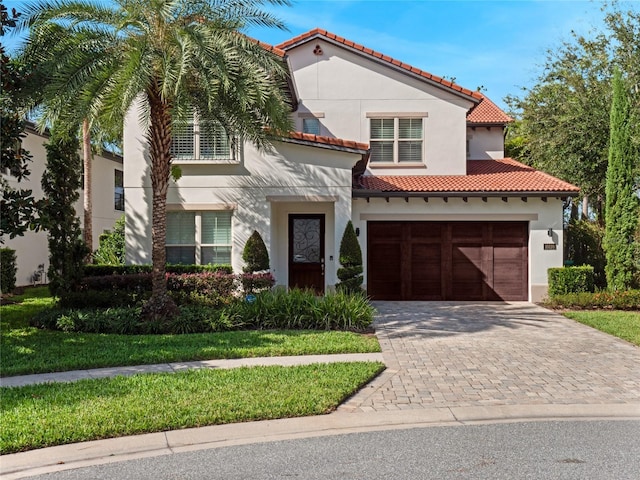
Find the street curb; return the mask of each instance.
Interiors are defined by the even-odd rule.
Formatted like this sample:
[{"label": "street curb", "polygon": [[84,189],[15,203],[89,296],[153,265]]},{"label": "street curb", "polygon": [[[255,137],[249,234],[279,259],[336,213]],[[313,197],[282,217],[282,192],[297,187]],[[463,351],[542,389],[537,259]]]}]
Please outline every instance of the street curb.
[{"label": "street curb", "polygon": [[640,420],[640,404],[576,404],[572,405],[517,405],[421,408],[398,411],[363,413],[335,412],[328,415],[231,424],[179,430],[93,441],[53,447],[7,455],[0,457],[0,476],[5,480],[10,480],[59,471],[141,458],[238,445],[363,432],[441,426],[456,426],[493,423],[583,420]]}]

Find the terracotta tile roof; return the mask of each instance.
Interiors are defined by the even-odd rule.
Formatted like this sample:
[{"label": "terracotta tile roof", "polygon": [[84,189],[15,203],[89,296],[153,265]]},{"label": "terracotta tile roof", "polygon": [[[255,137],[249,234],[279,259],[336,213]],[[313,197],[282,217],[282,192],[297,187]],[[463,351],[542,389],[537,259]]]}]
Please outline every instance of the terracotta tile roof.
[{"label": "terracotta tile roof", "polygon": [[286,53],[285,51],[275,46],[270,45],[261,41],[257,41],[258,44],[266,50],[273,53],[282,58],[284,58],[285,57]]},{"label": "terracotta tile roof", "polygon": [[471,124],[480,124],[484,125],[489,124],[504,124],[512,122],[514,120],[504,112],[488,98],[483,95],[482,101],[471,109],[467,115],[467,122]]},{"label": "terracotta tile roof", "polygon": [[517,192],[564,192],[577,193],[579,188],[545,173],[520,163],[510,158],[499,160],[473,160],[467,162],[467,175],[423,176],[361,176],[362,189],[381,192],[474,192],[478,193]]},{"label": "terracotta tile roof", "polygon": [[369,145],[365,143],[342,139],[299,132],[291,132],[282,140],[300,140],[306,142],[316,143],[316,144],[342,148],[353,149],[362,151],[363,154],[369,150]]},{"label": "terracotta tile roof", "polygon": [[275,46],[285,51],[299,44],[318,36],[321,36],[346,46],[350,48],[384,61],[402,69],[436,83],[440,84],[445,87],[473,98],[480,101],[484,96],[476,91],[469,90],[442,78],[421,70],[405,63],[356,43],[322,29],[316,28]]}]

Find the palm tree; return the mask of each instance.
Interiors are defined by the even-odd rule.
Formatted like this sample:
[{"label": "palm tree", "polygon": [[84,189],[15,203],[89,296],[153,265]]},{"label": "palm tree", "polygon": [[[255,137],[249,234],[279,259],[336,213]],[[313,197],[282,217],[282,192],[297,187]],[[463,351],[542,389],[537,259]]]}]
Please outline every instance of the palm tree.
[{"label": "palm tree", "polygon": [[[284,132],[290,130],[289,107],[284,88],[287,72],[282,59],[242,33],[247,26],[285,27],[278,19],[263,10],[264,5],[289,5],[289,0],[116,0],[108,3],[77,0],[58,0],[54,2],[43,1],[28,9],[21,27],[30,29],[24,54],[57,66],[46,87],[58,95],[61,115],[82,120],[87,111],[103,125],[121,125],[125,114],[132,108],[137,108],[148,139],[152,193],[152,243],[153,283],[152,296],[143,309],[146,318],[153,319],[174,315],[178,310],[167,293],[165,276],[166,200],[172,161],[170,149],[174,122],[184,121],[195,114],[205,123],[222,125],[229,134],[251,142],[261,148],[269,148],[269,132]],[[70,113],[64,109],[71,104]]]}]

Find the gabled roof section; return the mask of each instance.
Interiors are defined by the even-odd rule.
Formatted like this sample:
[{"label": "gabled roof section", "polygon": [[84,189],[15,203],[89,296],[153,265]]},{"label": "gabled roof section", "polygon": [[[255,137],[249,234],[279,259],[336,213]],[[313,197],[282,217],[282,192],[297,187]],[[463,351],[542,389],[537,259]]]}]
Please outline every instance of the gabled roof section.
[{"label": "gabled roof section", "polygon": [[354,196],[384,196],[385,193],[416,194],[415,196],[425,196],[429,193],[437,195],[450,194],[460,196],[471,196],[526,195],[541,196],[553,194],[567,196],[575,196],[579,192],[579,188],[571,184],[509,158],[499,160],[473,160],[467,162],[467,175],[421,176],[364,176],[360,178],[361,190],[354,189]]},{"label": "gabled roof section", "polygon": [[443,87],[461,96],[470,97],[475,103],[483,99],[483,95],[476,91],[469,90],[442,78],[431,74],[405,63],[334,34],[322,29],[316,28],[280,44],[275,47],[286,51],[313,40],[317,38],[322,38],[329,41],[343,46],[351,50],[374,59],[380,62],[389,64],[399,69],[415,75],[435,85]]},{"label": "gabled roof section", "polygon": [[369,144],[342,139],[299,132],[290,132],[287,137],[282,137],[281,140],[285,142],[331,149],[364,155],[368,154]]},{"label": "gabled roof section", "polygon": [[481,102],[473,107],[472,108],[467,115],[467,123],[472,126],[477,125],[481,126],[488,125],[503,125],[511,122],[514,120],[504,112],[487,97],[483,95]]}]

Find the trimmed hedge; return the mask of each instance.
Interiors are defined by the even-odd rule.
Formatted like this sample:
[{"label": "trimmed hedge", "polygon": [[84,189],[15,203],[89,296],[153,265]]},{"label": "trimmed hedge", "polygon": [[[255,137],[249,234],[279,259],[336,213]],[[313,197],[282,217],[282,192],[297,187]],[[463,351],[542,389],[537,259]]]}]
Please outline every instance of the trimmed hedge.
[{"label": "trimmed hedge", "polygon": [[10,293],[16,288],[16,275],[17,271],[15,250],[7,248],[0,248],[0,293]]},{"label": "trimmed hedge", "polygon": [[604,309],[627,310],[640,310],[640,290],[630,290],[626,291],[596,292],[595,293],[587,292],[558,295],[545,302],[546,307],[558,309]]},{"label": "trimmed hedge", "polygon": [[594,292],[594,268],[588,264],[581,266],[574,266],[548,269],[548,280],[549,288],[548,293],[551,298],[562,295],[573,293],[590,292]]},{"label": "trimmed hedge", "polygon": [[271,273],[244,273],[238,276],[245,294],[251,294],[260,292],[271,289],[275,284],[275,279]]},{"label": "trimmed hedge", "polygon": [[[84,270],[85,277],[92,276],[121,275],[148,273],[152,273],[152,265],[85,265]],[[193,273],[212,273],[219,272],[231,274],[233,270],[231,266],[226,264],[202,265],[174,265],[168,264],[166,267],[166,273],[182,274]]]}]

